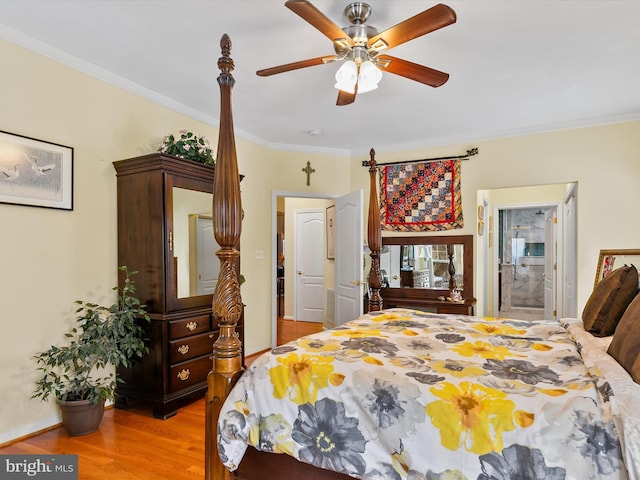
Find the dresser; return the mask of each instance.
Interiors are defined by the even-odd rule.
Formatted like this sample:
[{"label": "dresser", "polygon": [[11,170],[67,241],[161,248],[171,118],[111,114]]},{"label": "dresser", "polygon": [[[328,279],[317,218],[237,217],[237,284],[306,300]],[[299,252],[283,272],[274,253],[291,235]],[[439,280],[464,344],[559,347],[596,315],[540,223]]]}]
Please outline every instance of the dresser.
[{"label": "dresser", "polygon": [[[118,264],[138,273],[133,276],[137,295],[146,306],[151,320],[147,327],[149,353],[129,368],[121,368],[117,371],[124,381],[117,389],[116,408],[126,408],[132,398],[151,404],[154,417],[165,419],[174,415],[180,406],[203,395],[207,388],[206,377],[212,366],[212,350],[219,331],[212,318],[212,294],[215,287],[219,262],[214,253],[217,249],[211,223],[211,210],[214,168],[194,162],[159,153],[114,162],[117,179]],[[243,342],[242,318],[237,329]]]},{"label": "dresser", "polygon": [[[383,247],[380,256],[380,265],[384,286],[380,291],[385,308],[399,307],[416,309],[441,314],[473,315],[477,301],[474,297],[473,248],[473,235],[437,235],[421,234],[409,236],[389,236],[381,238]],[[456,302],[447,299],[451,296],[450,288],[454,287],[459,290],[463,300]]]}]

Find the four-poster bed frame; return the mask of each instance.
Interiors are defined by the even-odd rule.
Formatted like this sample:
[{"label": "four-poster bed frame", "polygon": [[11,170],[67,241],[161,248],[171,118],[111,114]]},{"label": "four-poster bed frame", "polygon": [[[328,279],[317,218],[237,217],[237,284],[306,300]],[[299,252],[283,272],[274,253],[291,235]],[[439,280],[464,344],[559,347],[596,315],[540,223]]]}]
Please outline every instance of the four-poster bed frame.
[{"label": "four-poster bed frame", "polygon": [[[410,474],[437,471],[439,477],[456,471],[468,478],[566,478],[605,478],[609,480],[640,479],[635,456],[640,449],[638,405],[637,339],[629,333],[637,330],[640,300],[633,300],[620,321],[621,333],[611,339],[594,337],[581,319],[520,321],[418,311],[410,309],[382,310],[380,261],[381,239],[374,151],[370,150],[370,189],[367,237],[372,259],[368,277],[370,313],[335,329],[296,341],[260,357],[243,377],[243,348],[235,330],[243,310],[238,273],[242,212],[231,104],[234,63],[230,56],[231,42],[226,34],[221,39],[222,55],[218,61],[221,98],[220,127],[213,195],[213,224],[221,266],[211,310],[221,332],[213,347],[213,368],[209,374],[205,408],[205,480],[249,480],[264,479],[345,480],[353,477],[314,467],[311,463],[355,474],[388,478],[401,451],[402,468]],[[313,393],[284,401],[284,408],[258,405],[266,398],[282,398],[286,381],[266,379],[255,371],[278,372],[282,361],[299,368],[296,350],[308,342],[323,344],[323,335],[340,338],[341,352],[331,351],[323,358],[340,366],[340,374],[317,402]],[[296,458],[285,454],[264,453],[246,445],[254,421],[276,415],[285,419],[258,431],[268,450],[286,452],[288,447],[277,438],[280,428],[293,424],[291,439],[301,445]],[[352,335],[359,336],[360,327],[370,332],[381,330],[393,343],[373,352],[371,357],[340,356],[351,349]],[[377,421],[379,399],[386,405],[399,394],[403,408],[393,408],[396,422]],[[234,472],[227,471],[218,454],[218,422],[222,423],[220,452]],[[603,289],[613,283],[601,281],[594,292]],[[362,415],[363,430],[353,427]],[[346,417],[346,401],[354,415]],[[389,444],[373,443],[376,436]],[[628,277],[637,283],[637,272]],[[380,369],[391,358],[395,363]],[[374,342],[366,336],[367,349]]]},{"label": "four-poster bed frame", "polygon": [[[229,472],[220,461],[216,442],[218,417],[224,400],[243,371],[243,350],[235,330],[243,309],[238,273],[235,269],[240,254],[236,247],[240,242],[242,213],[240,187],[232,113],[231,94],[235,81],[232,74],[234,63],[230,55],[232,43],[228,35],[223,34],[220,44],[222,54],[218,61],[219,75],[217,80],[220,88],[220,122],[212,207],[214,235],[220,248],[216,254],[220,261],[220,272],[213,300],[213,318],[220,328],[220,334],[213,347],[213,368],[209,374],[205,410],[205,480],[218,480],[272,478],[303,478],[307,480],[330,480],[347,479],[351,477],[312,466],[285,455],[267,453],[249,448],[237,472]],[[371,266],[368,276],[369,299],[368,306],[369,312],[382,310],[383,302],[380,293],[382,280],[380,269],[381,230],[379,219],[376,173],[375,151],[371,148],[369,165],[370,183],[367,236],[371,259]]]}]

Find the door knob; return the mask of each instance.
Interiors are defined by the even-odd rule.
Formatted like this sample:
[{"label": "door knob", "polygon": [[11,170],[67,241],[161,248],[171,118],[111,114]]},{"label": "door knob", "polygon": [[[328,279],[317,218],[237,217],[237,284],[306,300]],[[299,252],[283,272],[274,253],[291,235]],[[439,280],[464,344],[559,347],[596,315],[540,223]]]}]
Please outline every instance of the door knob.
[{"label": "door knob", "polygon": [[299,275],[303,275],[303,272],[301,271],[297,271],[298,276]]}]

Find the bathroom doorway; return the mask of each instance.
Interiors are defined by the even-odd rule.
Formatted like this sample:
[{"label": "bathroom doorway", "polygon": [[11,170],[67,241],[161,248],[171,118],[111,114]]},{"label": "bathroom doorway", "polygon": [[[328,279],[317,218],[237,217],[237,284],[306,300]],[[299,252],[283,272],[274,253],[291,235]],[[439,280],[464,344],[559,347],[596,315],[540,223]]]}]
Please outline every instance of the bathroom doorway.
[{"label": "bathroom doorway", "polygon": [[557,283],[557,205],[541,205],[515,208],[498,208],[498,288],[499,316],[521,319],[555,318],[557,310],[555,302]]}]

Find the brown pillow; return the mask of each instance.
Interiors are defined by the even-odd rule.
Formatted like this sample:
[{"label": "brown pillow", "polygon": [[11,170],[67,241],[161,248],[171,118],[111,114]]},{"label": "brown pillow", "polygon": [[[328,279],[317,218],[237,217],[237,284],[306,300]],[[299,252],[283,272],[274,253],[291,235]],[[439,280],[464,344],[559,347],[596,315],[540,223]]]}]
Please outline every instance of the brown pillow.
[{"label": "brown pillow", "polygon": [[637,293],[638,287],[638,272],[634,265],[618,268],[596,285],[583,311],[582,318],[585,330],[596,336],[608,336],[613,334],[619,321],[626,309]]},{"label": "brown pillow", "polygon": [[611,343],[607,352],[621,364],[629,373],[636,383],[640,383],[640,294],[630,304],[623,315],[616,329]]}]

